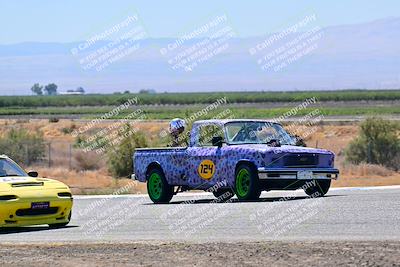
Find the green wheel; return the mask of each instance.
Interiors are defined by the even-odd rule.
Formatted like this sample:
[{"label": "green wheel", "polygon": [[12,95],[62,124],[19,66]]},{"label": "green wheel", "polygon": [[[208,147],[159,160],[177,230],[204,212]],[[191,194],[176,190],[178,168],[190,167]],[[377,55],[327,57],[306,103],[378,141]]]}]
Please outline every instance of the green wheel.
[{"label": "green wheel", "polygon": [[148,194],[151,200],[155,203],[167,203],[172,199],[174,187],[169,185],[167,182],[163,173],[160,169],[156,168],[151,170],[148,176],[147,188]]},{"label": "green wheel", "polygon": [[237,167],[235,181],[235,192],[239,200],[254,200],[258,199],[261,193],[258,176],[256,172],[250,166],[246,164],[242,164]]}]

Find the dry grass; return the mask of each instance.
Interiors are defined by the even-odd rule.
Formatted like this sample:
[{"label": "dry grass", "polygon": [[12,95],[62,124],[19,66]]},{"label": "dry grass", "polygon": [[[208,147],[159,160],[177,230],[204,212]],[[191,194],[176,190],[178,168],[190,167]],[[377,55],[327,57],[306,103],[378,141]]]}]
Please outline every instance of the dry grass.
[{"label": "dry grass", "polygon": [[[65,168],[55,167],[57,168],[49,168],[37,166],[33,168],[38,171],[40,176],[55,179],[65,183],[69,186],[74,194],[110,194],[132,182],[132,180],[128,179],[115,179],[111,177],[105,169],[102,169],[94,171],[84,171],[68,170]],[[125,193],[141,193],[145,192],[145,184],[138,184],[134,186],[129,188]]]},{"label": "dry grass", "polygon": [[358,133],[358,129],[357,125],[353,125],[337,126],[330,125],[328,126],[317,126],[316,130],[311,137],[306,139],[306,142],[309,147],[315,147],[324,148],[334,152],[338,156],[342,156],[344,152],[344,148],[348,145],[351,140],[356,137]]},{"label": "dry grass", "polygon": [[[67,142],[72,143],[76,140],[72,135],[64,132],[64,128],[74,128],[78,129],[87,125],[91,120],[84,121],[82,120],[60,119],[58,123],[49,123],[49,120],[45,119],[0,119],[0,128],[1,130],[0,135],[2,135],[13,128],[23,128],[33,132],[41,131],[46,141],[61,142]],[[156,139],[161,129],[165,129],[168,127],[168,123],[161,121],[143,121],[141,122],[132,123],[133,127],[141,131],[145,132],[148,137],[152,140]],[[90,131],[95,132],[105,129],[110,126],[116,125],[116,121],[104,121],[97,124],[90,128]],[[117,123],[119,125],[123,124]]]},{"label": "dry grass", "polygon": [[366,164],[355,165],[351,164],[346,164],[342,163],[339,164],[341,173],[340,179],[334,182],[332,186],[339,187],[367,186],[399,185],[400,185],[400,173],[390,170],[385,167],[380,165]]},{"label": "dry grass", "polygon": [[311,147],[317,146],[323,148],[333,151],[336,155],[336,167],[338,167],[340,171],[340,179],[333,182],[333,187],[373,186],[394,185],[400,185],[400,173],[390,170],[383,166],[368,164],[363,164],[357,165],[346,163],[344,156],[344,151],[347,146],[358,134],[358,125],[329,126],[319,126],[314,134],[306,140],[307,145]]},{"label": "dry grass", "polygon": [[[69,146],[75,142],[74,137],[61,129],[65,128],[78,127],[84,126],[87,122],[70,120],[61,120],[56,123],[51,123],[47,120],[3,120],[0,120],[0,136],[12,128],[21,127],[33,131],[41,131],[46,141],[52,143],[52,168],[40,167],[35,168],[44,176],[57,179],[64,182],[70,186],[75,194],[100,193],[111,193],[118,188],[127,184],[131,180],[125,179],[117,180],[111,177],[106,170],[106,166],[104,158],[99,162],[99,170],[82,171],[74,158],[74,153],[80,152],[73,149],[72,154],[71,170],[69,170]],[[340,180],[332,182],[334,187],[361,186],[400,185],[400,173],[389,170],[382,166],[364,164],[358,165],[354,165],[346,163],[344,157],[344,149],[349,143],[358,133],[358,125],[328,125],[323,126],[316,126],[315,132],[305,140],[309,147],[314,147],[325,148],[336,153],[336,165],[341,171]],[[157,121],[145,121],[134,124],[134,127],[141,131],[145,132],[151,143],[156,143],[160,131],[168,126],[168,123]],[[107,121],[97,125],[92,130],[95,132],[116,123],[112,121]],[[145,192],[145,185],[142,184],[132,189],[131,193]]]},{"label": "dry grass", "polygon": [[364,177],[373,176],[382,176],[380,177],[392,176],[396,175],[396,172],[388,169],[381,165],[368,164],[364,163],[362,164],[357,165],[351,164],[343,164],[341,170],[342,174],[348,176],[366,176]]},{"label": "dry grass", "polygon": [[77,152],[75,153],[74,154],[74,163],[73,165],[76,170],[84,171],[87,170],[96,170],[100,169],[101,166],[105,166],[105,163],[102,157],[101,157],[94,152],[75,151]]}]

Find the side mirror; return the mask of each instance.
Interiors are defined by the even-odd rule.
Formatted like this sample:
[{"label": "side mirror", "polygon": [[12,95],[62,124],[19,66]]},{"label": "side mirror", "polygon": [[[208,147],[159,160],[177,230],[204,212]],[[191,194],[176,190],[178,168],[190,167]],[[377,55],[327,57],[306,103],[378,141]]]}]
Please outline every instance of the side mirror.
[{"label": "side mirror", "polygon": [[28,176],[33,177],[38,177],[38,172],[36,171],[29,171],[28,174]]},{"label": "side mirror", "polygon": [[215,146],[222,147],[222,145],[224,142],[224,141],[223,137],[219,136],[214,136],[212,139],[212,145]]}]

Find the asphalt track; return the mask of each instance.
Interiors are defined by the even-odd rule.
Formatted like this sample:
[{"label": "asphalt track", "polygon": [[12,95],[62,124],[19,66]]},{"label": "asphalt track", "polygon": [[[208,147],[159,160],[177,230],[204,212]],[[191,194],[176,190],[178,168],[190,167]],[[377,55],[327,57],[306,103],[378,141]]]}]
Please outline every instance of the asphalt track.
[{"label": "asphalt track", "polygon": [[215,198],[207,193],[191,193],[175,196],[170,204],[156,205],[151,203],[146,195],[100,196],[76,196],[72,221],[68,227],[60,229],[49,229],[45,226],[28,227],[16,229],[2,230],[0,234],[1,242],[24,243],[73,242],[86,243],[109,242],[161,241],[214,242],[247,242],[273,240],[282,241],[343,241],[347,240],[388,241],[400,241],[400,186],[386,187],[331,189],[325,198],[309,199],[302,191],[276,191],[263,193],[260,200],[255,202],[238,202],[235,198],[229,203],[214,203]]}]

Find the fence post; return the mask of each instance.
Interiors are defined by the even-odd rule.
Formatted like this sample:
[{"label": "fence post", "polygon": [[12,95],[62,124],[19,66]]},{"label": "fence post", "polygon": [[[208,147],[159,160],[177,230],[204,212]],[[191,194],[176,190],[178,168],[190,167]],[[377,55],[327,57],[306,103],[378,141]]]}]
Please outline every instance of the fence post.
[{"label": "fence post", "polygon": [[73,169],[72,168],[72,144],[69,144],[69,170]]},{"label": "fence post", "polygon": [[368,142],[367,151],[367,163],[372,163],[371,161],[372,151],[371,142]]},{"label": "fence post", "polygon": [[29,159],[29,155],[28,144],[26,144],[24,145],[25,149],[25,165],[28,166],[30,164]]},{"label": "fence post", "polygon": [[51,142],[49,142],[48,145],[48,155],[49,159],[48,166],[50,169],[51,165]]}]

